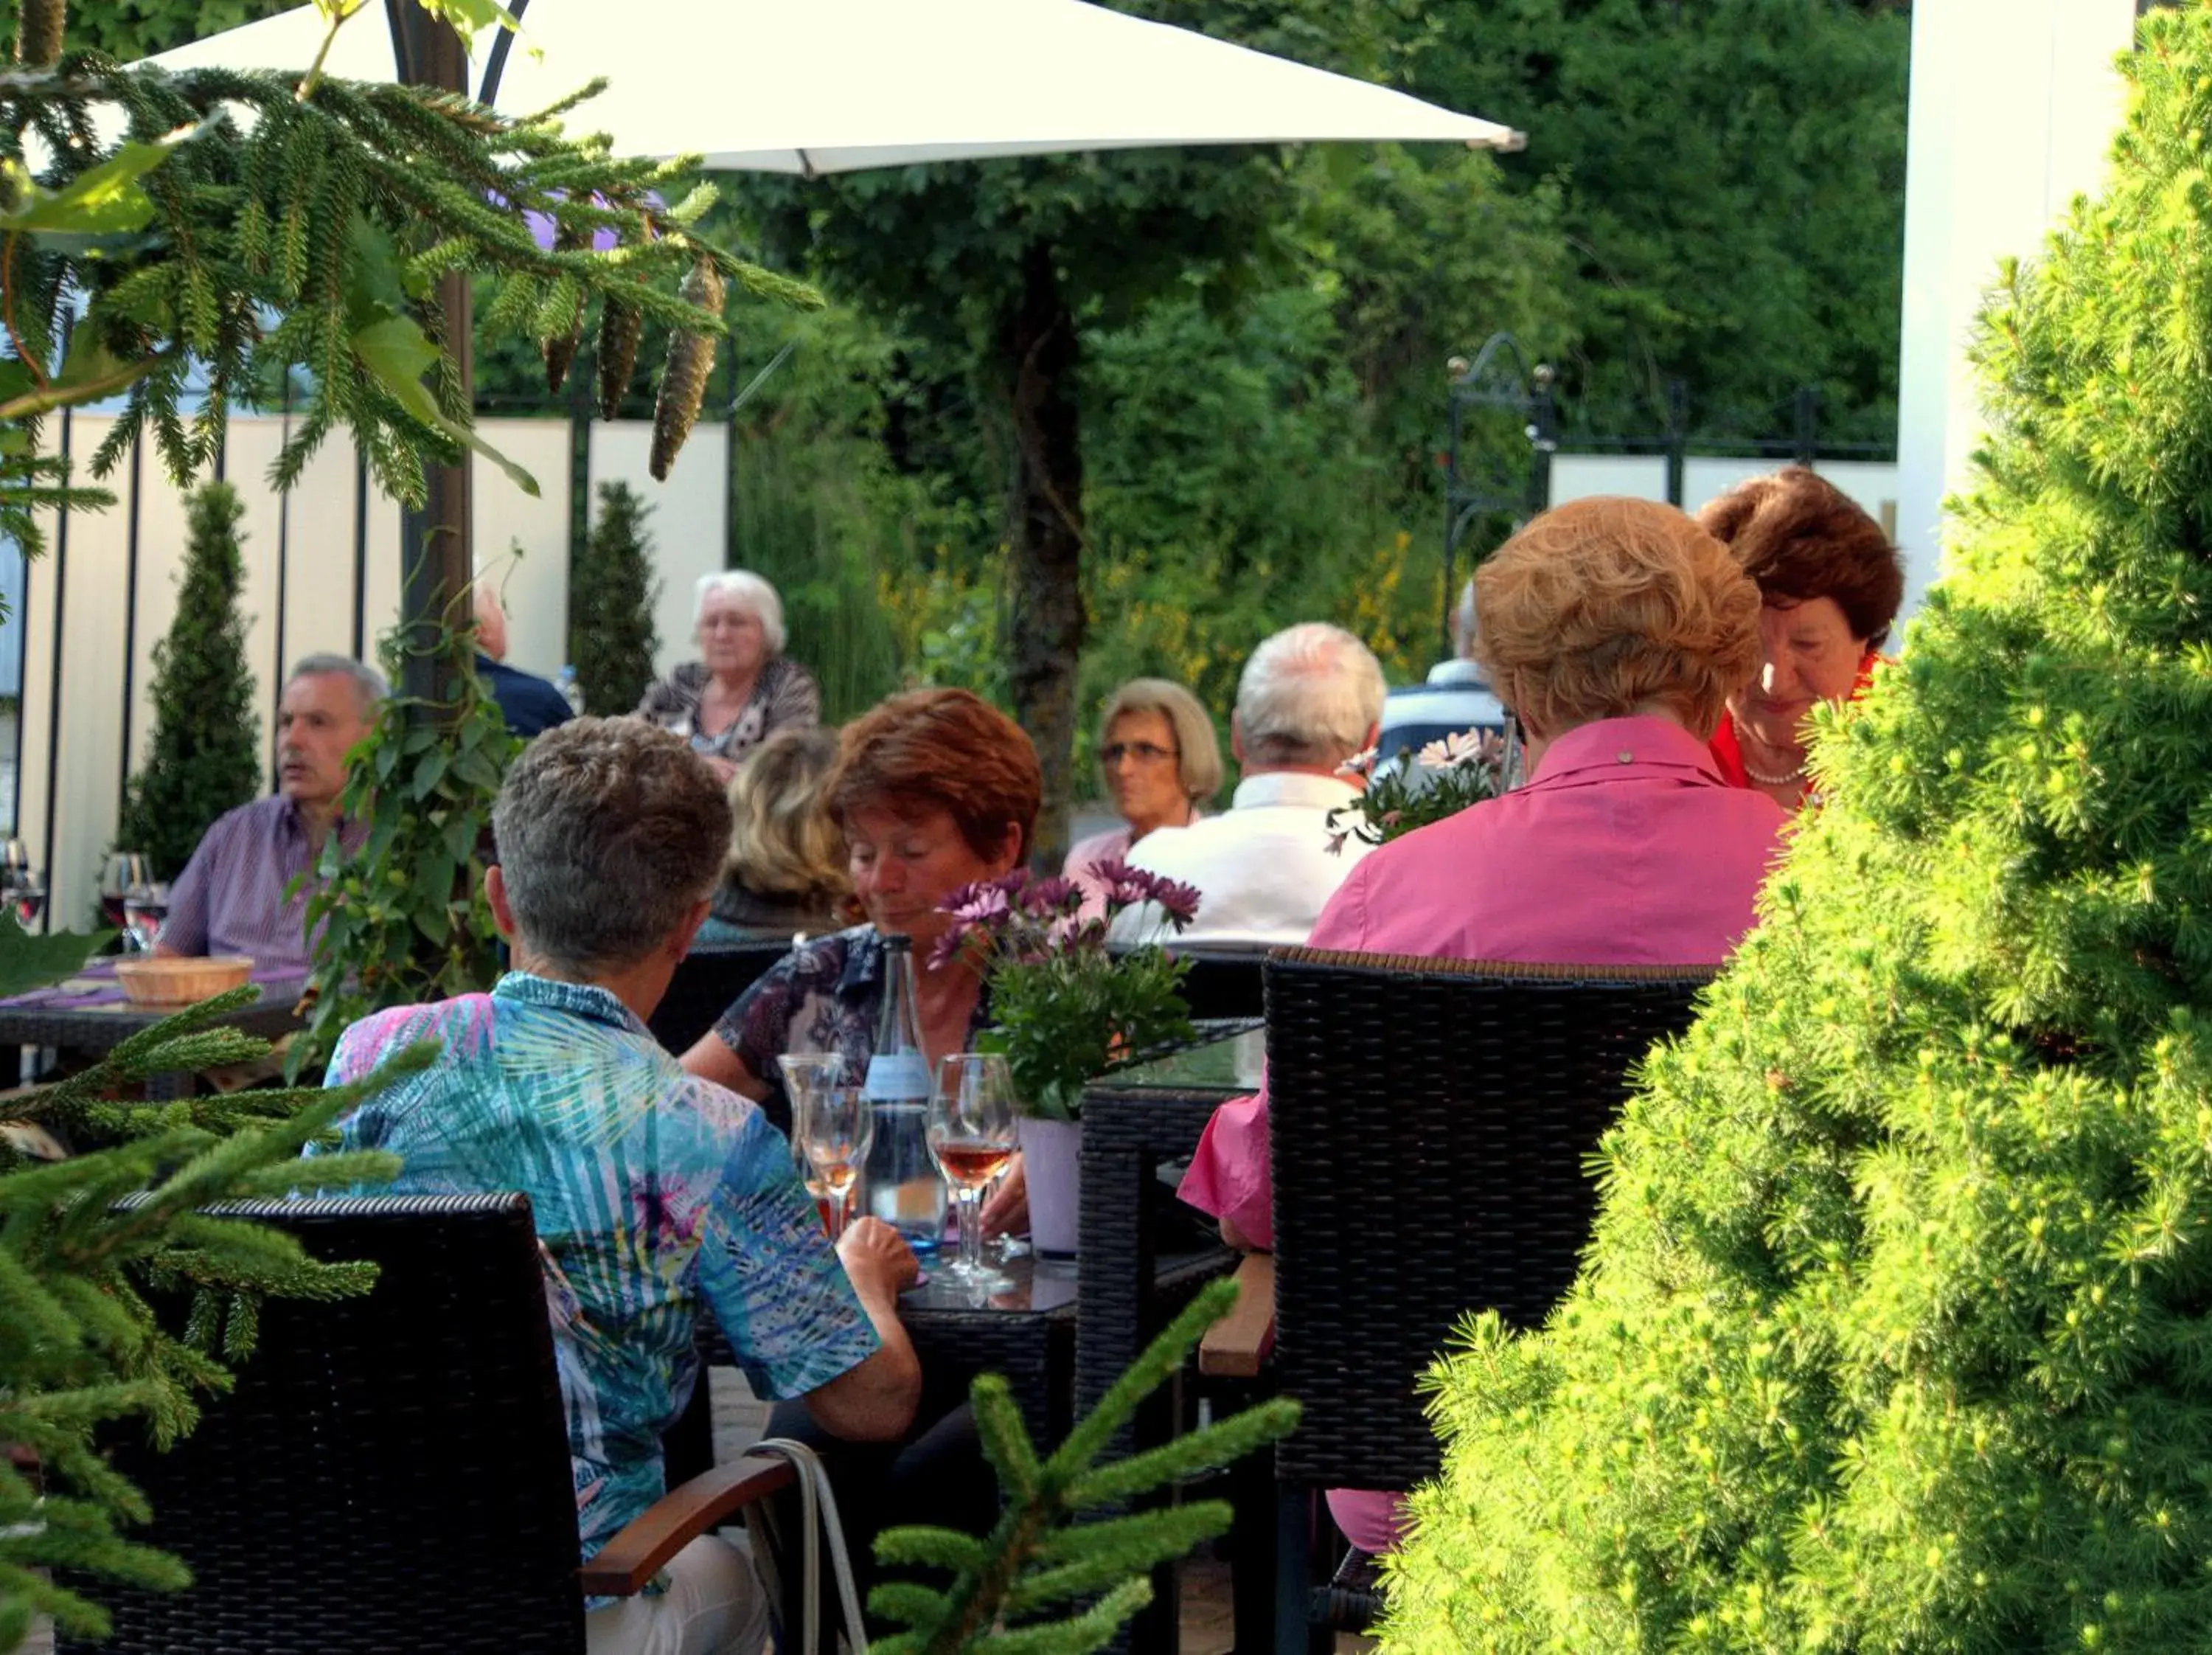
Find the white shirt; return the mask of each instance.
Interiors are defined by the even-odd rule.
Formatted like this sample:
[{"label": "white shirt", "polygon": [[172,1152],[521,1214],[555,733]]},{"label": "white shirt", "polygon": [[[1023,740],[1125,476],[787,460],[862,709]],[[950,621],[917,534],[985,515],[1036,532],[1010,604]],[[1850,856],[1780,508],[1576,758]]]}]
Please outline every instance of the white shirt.
[{"label": "white shirt", "polygon": [[1326,903],[1354,866],[1373,848],[1355,836],[1346,836],[1340,852],[1332,853],[1328,812],[1355,800],[1359,789],[1343,779],[1296,771],[1271,771],[1248,776],[1237,785],[1229,811],[1183,827],[1156,829],[1137,843],[1127,855],[1128,864],[1193,885],[1200,892],[1195,923],[1175,938],[1151,904],[1117,915],[1109,938],[1118,946],[1170,940],[1187,944],[1229,943],[1267,946],[1303,944]]}]

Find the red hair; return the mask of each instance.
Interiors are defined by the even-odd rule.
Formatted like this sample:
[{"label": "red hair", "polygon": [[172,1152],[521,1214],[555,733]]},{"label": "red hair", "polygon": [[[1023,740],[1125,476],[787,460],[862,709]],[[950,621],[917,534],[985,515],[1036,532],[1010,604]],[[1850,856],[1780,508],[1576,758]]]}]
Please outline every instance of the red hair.
[{"label": "red hair", "polygon": [[970,850],[987,861],[1001,852],[1009,823],[1020,830],[1018,859],[1029,852],[1042,796],[1041,767],[1030,737],[1009,718],[969,691],[929,688],[892,696],[846,726],[842,733],[839,761],[830,787],[830,804],[842,826],[859,810],[880,807],[906,817],[935,807],[951,817]]}]

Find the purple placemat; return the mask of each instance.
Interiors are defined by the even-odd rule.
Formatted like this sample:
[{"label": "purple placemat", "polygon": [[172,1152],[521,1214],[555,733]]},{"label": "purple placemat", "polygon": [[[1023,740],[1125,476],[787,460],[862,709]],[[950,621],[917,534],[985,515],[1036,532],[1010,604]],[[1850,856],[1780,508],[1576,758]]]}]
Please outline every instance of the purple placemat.
[{"label": "purple placemat", "polygon": [[[0,1001],[0,1007],[56,1010],[150,1009],[132,1006],[115,974],[116,957],[105,957],[89,961],[82,970],[64,981]],[[248,980],[262,988],[262,1001],[296,998],[303,980],[298,972],[281,968],[255,968]],[[165,1012],[181,1008],[163,1007]]]}]

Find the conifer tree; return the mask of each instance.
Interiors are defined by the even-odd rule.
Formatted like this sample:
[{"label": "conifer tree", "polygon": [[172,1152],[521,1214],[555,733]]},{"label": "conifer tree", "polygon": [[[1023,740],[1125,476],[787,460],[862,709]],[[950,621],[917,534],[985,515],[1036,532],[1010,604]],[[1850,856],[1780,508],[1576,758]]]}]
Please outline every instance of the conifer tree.
[{"label": "conifer tree", "polygon": [[195,491],[189,502],[190,537],[174,620],[166,637],[154,647],[154,727],[147,762],[131,783],[116,843],[141,849],[152,859],[157,877],[172,879],[182,870],[208,826],[225,812],[255,797],[262,782],[252,675],[246,663],[244,620],[236,609],[244,576],[237,526],[245,511],[234,488],[212,482]]},{"label": "conifer tree", "polygon": [[1118,1379],[1054,1452],[1040,1460],[1003,1378],[983,1374],[971,1389],[979,1437],[1005,1495],[1005,1508],[989,1536],[978,1537],[938,1527],[896,1527],[879,1535],[875,1550],[883,1562],[936,1567],[951,1577],[942,1589],[901,1580],[880,1584],[869,1594],[871,1612],[902,1622],[907,1628],[873,1646],[883,1655],[1073,1655],[1102,1648],[1151,1596],[1147,1571],[1227,1530],[1232,1513],[1224,1501],[1200,1500],[1116,1514],[1120,1505],[1258,1451],[1296,1427],[1298,1405],[1286,1399],[1272,1400],[1117,1462],[1098,1464],[1102,1451],[1146,1398],[1176,1372],[1204,1334],[1237,1301],[1237,1284],[1221,1280],[1208,1285]]},{"label": "conifer tree", "polygon": [[572,563],[570,579],[570,655],[586,711],[605,716],[634,711],[655,677],[654,659],[659,643],[653,615],[661,587],[653,575],[651,538],[644,522],[651,509],[627,484],[617,482],[599,485],[600,518]]},{"label": "conifer tree", "polygon": [[1942,584],[1862,707],[1826,721],[1814,762],[1826,803],[1811,812],[1763,897],[1763,918],[1681,1042],[1657,1055],[1606,1149],[1605,1201],[1582,1278],[1543,1333],[1515,1338],[1485,1321],[1438,1371],[1443,1471],[1415,1497],[1416,1533],[1387,1573],[1389,1651],[2172,1651],[2212,1645],[2212,193],[2203,167],[2212,117],[2212,9],[2148,13],[2106,194],[2076,206],[2039,264],[2005,270],[1979,333],[1992,434]]},{"label": "conifer tree", "polygon": [[[55,1086],[16,1090],[0,1098],[0,1125],[33,1124],[114,1147],[46,1164],[27,1161],[11,1139],[0,1135],[0,1443],[35,1455],[35,1474],[12,1455],[0,1455],[0,1652],[16,1649],[40,1613],[77,1636],[100,1636],[108,1625],[87,1583],[175,1589],[190,1582],[178,1560],[128,1539],[127,1528],[146,1518],[144,1500],[106,1464],[94,1439],[103,1421],[134,1421],[165,1444],[193,1427],[200,1394],[228,1384],[228,1366],[251,1356],[261,1299],[270,1295],[328,1298],[368,1290],[374,1266],[312,1261],[292,1238],[256,1225],[199,1218],[196,1209],[225,1200],[282,1196],[297,1183],[300,1148],[390,1080],[434,1056],[434,1046],[413,1047],[356,1087],[239,1092],[158,1105],[108,1101],[118,1087],[155,1074],[265,1059],[269,1044],[217,1021],[256,991],[246,987],[179,1013],[118,1044],[102,1062]],[[10,917],[0,916],[0,993],[16,994],[80,969],[95,938],[26,936]],[[397,1169],[393,1157],[360,1153],[328,1176],[377,1181]],[[189,1293],[185,1325],[162,1325],[147,1292]]]}]

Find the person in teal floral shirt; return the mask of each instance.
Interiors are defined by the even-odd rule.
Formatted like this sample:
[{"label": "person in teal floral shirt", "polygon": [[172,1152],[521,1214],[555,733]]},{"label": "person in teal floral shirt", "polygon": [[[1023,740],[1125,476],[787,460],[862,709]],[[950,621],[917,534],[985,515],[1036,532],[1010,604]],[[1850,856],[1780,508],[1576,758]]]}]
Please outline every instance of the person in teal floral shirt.
[{"label": "person in teal floral shirt", "polygon": [[[568,1427],[582,1555],[586,1558],[664,1492],[659,1441],[697,1383],[693,1321],[709,1307],[759,1396],[802,1399],[821,1428],[855,1441],[895,1440],[910,1424],[920,1388],[919,1364],[896,1315],[896,1294],[916,1274],[912,1255],[888,1226],[862,1220],[833,1253],[781,1136],[749,1099],[685,1073],[644,1027],[707,909],[730,833],[730,811],[717,780],[681,739],[635,721],[584,718],[540,736],[514,764],[494,811],[500,861],[487,875],[487,895],[517,966],[488,994],[379,1013],[347,1030],[329,1071],[331,1085],[368,1072],[391,1050],[427,1037],[444,1043],[441,1062],[365,1104],[342,1124],[343,1147],[388,1148],[405,1163],[393,1190],[428,1195],[521,1189],[532,1197]],[[759,1651],[765,1628],[763,1597],[744,1553],[711,1536],[678,1554],[662,1592],[590,1606],[586,1623],[592,1652]]]}]

